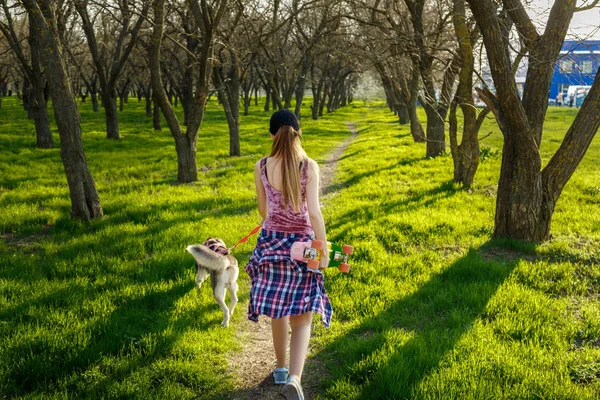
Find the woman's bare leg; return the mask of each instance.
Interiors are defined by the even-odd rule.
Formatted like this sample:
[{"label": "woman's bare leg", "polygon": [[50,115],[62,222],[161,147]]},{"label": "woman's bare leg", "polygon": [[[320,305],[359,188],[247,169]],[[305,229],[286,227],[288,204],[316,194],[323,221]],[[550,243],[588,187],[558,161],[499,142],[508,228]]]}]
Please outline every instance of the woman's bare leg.
[{"label": "woman's bare leg", "polygon": [[271,324],[272,330],[273,342],[277,361],[276,368],[282,368],[286,367],[286,354],[288,341],[289,325],[289,317],[283,317],[278,319],[271,319]]},{"label": "woman's bare leg", "polygon": [[312,317],[312,312],[308,312],[297,316],[290,316],[290,323],[292,330],[290,349],[290,361],[289,376],[296,376],[301,380],[304,365],[307,355],[311,329]]}]

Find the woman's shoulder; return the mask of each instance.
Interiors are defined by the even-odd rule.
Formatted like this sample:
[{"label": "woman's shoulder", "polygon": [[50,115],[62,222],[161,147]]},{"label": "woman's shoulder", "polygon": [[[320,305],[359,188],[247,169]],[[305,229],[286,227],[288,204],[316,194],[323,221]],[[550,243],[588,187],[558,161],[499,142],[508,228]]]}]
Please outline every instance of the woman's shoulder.
[{"label": "woman's shoulder", "polygon": [[308,165],[309,170],[318,170],[318,163],[314,160],[309,157],[306,157],[305,161],[307,162],[307,167]]},{"label": "woman's shoulder", "polygon": [[313,179],[310,178],[312,178],[319,175],[319,168],[318,163],[314,160],[308,157],[305,160],[307,164],[306,173],[307,178],[308,177],[309,181]]},{"label": "woman's shoulder", "polygon": [[256,162],[254,166],[254,170],[258,172],[261,170],[263,164],[263,160],[265,160],[269,157],[262,157]]}]

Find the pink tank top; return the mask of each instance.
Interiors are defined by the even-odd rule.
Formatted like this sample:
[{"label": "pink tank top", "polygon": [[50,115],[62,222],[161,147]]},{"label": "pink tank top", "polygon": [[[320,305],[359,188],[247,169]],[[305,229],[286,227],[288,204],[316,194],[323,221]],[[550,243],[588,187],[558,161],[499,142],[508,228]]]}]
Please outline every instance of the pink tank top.
[{"label": "pink tank top", "polygon": [[301,233],[312,234],[313,230],[310,222],[306,198],[307,167],[308,163],[306,160],[302,162],[301,171],[301,186],[302,202],[299,213],[295,213],[290,204],[284,209],[283,193],[271,186],[268,180],[266,168],[267,159],[263,158],[260,162],[262,182],[266,192],[267,202],[267,218],[263,224],[263,229],[281,232],[292,233]]}]

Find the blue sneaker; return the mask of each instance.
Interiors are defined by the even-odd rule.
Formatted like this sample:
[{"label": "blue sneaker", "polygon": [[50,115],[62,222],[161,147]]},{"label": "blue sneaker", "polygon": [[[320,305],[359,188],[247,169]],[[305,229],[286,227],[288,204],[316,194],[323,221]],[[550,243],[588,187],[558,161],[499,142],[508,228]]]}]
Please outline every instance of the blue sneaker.
[{"label": "blue sneaker", "polygon": [[288,369],[286,368],[275,368],[273,372],[273,376],[274,378],[275,384],[283,385],[287,382],[288,374]]}]

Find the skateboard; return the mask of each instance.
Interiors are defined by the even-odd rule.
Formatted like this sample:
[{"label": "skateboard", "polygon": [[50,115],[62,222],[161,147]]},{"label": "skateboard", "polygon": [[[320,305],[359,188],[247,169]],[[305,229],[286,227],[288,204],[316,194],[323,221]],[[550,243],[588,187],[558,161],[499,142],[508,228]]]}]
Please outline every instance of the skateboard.
[{"label": "skateboard", "polygon": [[[307,263],[309,268],[312,269],[317,270],[320,262],[322,251],[322,246],[323,242],[320,240],[314,240],[306,242],[295,242],[292,246],[290,252],[293,259]],[[347,245],[340,246],[334,243],[327,242],[330,261],[328,266],[337,266],[341,272],[348,273],[350,266],[348,263],[348,258],[353,252],[353,246]]]}]

